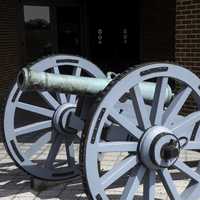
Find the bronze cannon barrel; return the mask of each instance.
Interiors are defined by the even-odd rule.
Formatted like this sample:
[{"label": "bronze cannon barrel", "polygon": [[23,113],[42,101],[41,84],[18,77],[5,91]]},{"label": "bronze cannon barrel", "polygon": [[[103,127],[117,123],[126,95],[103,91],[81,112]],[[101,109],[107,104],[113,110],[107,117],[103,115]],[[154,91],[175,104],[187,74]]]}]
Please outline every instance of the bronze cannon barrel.
[{"label": "bronze cannon barrel", "polygon": [[[23,68],[19,73],[17,79],[17,83],[19,88],[24,91],[25,90],[35,90],[50,91],[54,91],[64,93],[76,94],[81,95],[94,95],[98,93],[104,89],[110,82],[112,79],[105,78],[105,79],[101,78],[81,77],[74,76],[70,75],[64,75],[42,72],[38,72],[25,68]],[[144,97],[145,100],[151,101],[153,99],[156,86],[156,84],[152,82],[143,82],[139,84],[143,98]],[[171,89],[169,85],[166,89],[166,97],[165,102],[169,102],[173,96],[172,90]]]},{"label": "bronze cannon barrel", "polygon": [[54,73],[39,72],[33,71],[26,68],[23,68],[19,73],[17,79],[17,83],[19,88],[24,91],[25,90],[35,90],[50,91],[54,91],[63,93],[80,94],[96,94],[101,91],[108,85],[111,80],[111,79],[94,78],[86,77],[79,77],[70,75],[52,74]]}]

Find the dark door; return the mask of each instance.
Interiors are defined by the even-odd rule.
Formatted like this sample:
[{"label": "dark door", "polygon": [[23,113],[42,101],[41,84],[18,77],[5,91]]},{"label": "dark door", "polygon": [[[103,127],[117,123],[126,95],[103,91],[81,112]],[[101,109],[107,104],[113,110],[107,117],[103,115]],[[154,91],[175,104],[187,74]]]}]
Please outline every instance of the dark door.
[{"label": "dark door", "polygon": [[117,3],[117,1],[113,2],[103,0],[98,3],[95,1],[88,1],[89,28],[90,40],[90,56],[93,61],[101,66],[103,66],[105,71],[111,70],[116,72],[120,72],[124,70],[129,66],[131,66],[139,62],[140,42],[140,21],[139,17],[140,11],[139,1],[129,2],[121,2]]},{"label": "dark door", "polygon": [[81,34],[80,25],[80,6],[70,6],[68,7],[57,7],[56,11],[57,19],[57,28],[58,48],[58,53],[69,54],[80,55],[81,51],[81,43],[80,39]]}]

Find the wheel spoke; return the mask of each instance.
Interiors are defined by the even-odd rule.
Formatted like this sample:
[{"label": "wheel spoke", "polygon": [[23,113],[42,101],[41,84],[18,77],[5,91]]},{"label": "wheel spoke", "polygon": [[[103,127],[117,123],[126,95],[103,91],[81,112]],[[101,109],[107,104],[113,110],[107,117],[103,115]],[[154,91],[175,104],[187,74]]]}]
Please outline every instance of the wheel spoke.
[{"label": "wheel spoke", "polygon": [[187,135],[182,135],[184,134],[186,129],[188,128],[186,127],[191,127],[192,124],[194,126],[199,120],[200,122],[200,111],[197,111],[193,113],[184,118],[180,123],[171,128],[174,133],[175,134],[177,134],[175,135],[179,137],[183,136],[187,136],[189,140],[190,138],[192,134],[192,133],[190,134],[189,135],[187,131]]},{"label": "wheel spoke", "polygon": [[120,199],[121,200],[133,200],[134,196],[137,191],[140,184],[144,176],[146,169],[146,168],[141,165],[138,170],[136,176],[135,174],[130,176],[124,190]]},{"label": "wheel spoke", "polygon": [[73,75],[76,76],[80,76],[81,75],[81,71],[82,71],[81,67],[75,67],[73,70]]},{"label": "wheel spoke", "polygon": [[136,142],[102,142],[97,145],[97,151],[100,152],[134,152],[138,149],[137,148],[138,143]]},{"label": "wheel spoke", "polygon": [[131,156],[125,159],[115,166],[109,171],[100,178],[101,183],[103,188],[106,189],[108,187],[122,176],[135,166],[138,162],[136,156]]},{"label": "wheel spoke", "polygon": [[127,118],[123,116],[124,115],[118,113],[117,111],[113,110],[111,110],[109,114],[111,118],[112,118],[130,133],[130,134],[139,139],[142,136],[143,132],[138,128],[137,127],[134,123],[135,122],[132,122]]},{"label": "wheel spoke", "polygon": [[61,145],[64,138],[63,137],[61,134],[57,134],[55,138],[55,139],[52,144],[48,155],[47,158],[45,165],[48,168],[52,169],[54,168],[53,164],[56,158],[56,156],[57,156]]},{"label": "wheel spoke", "polygon": [[53,125],[52,124],[51,120],[45,120],[47,121],[38,122],[24,126],[15,129],[15,133],[18,137],[19,136],[30,133],[41,130],[48,128],[49,128]]},{"label": "wheel spoke", "polygon": [[[65,94],[63,93],[56,93],[57,96],[61,104],[63,104],[67,103],[67,98]],[[60,74],[60,72],[58,66],[54,66],[53,69],[55,74]]]},{"label": "wheel spoke", "polygon": [[31,157],[37,153],[37,152],[41,150],[41,148],[51,140],[51,136],[52,134],[51,132],[47,132],[47,133],[38,139],[25,153],[25,156],[30,159],[31,159]]},{"label": "wheel spoke", "polygon": [[58,66],[54,66],[53,68],[53,72],[56,74],[60,74],[60,70],[59,70]]},{"label": "wheel spoke", "polygon": [[49,109],[37,106],[22,102],[17,102],[16,105],[16,107],[21,109],[24,110],[34,113],[36,113],[40,115],[46,116],[52,118],[54,113],[54,111]]},{"label": "wheel spoke", "polygon": [[152,171],[148,170],[145,177],[144,184],[144,200],[154,200],[155,196],[155,189],[156,179],[156,175],[155,171],[151,170]]},{"label": "wheel spoke", "polygon": [[67,96],[67,101],[72,104],[76,104],[76,99],[77,95],[71,95],[73,94]]},{"label": "wheel spoke", "polygon": [[180,170],[182,172],[187,175],[194,180],[198,182],[200,182],[200,175],[196,172],[190,167],[188,166],[183,162],[179,160],[177,160],[174,165],[174,166]]},{"label": "wheel spoke", "polygon": [[135,111],[138,122],[140,128],[144,130],[145,130],[152,126],[151,125],[150,121],[149,116],[147,113],[146,106],[140,90],[139,85],[137,85],[131,89],[130,90],[130,96],[132,99],[132,101]]},{"label": "wheel spoke", "polygon": [[169,170],[165,168],[166,169],[162,169],[158,170],[158,174],[160,175],[162,181],[167,193],[168,193],[168,196],[169,194],[170,199],[175,200],[181,200],[181,198],[176,189],[176,187],[170,174]]},{"label": "wheel spoke", "polygon": [[150,118],[152,125],[161,125],[163,112],[164,106],[166,95],[166,91],[168,84],[168,78],[166,77],[161,77],[163,78],[158,78],[157,81],[156,87],[155,91],[154,96],[152,107],[150,115]]},{"label": "wheel spoke", "polygon": [[200,142],[192,141],[188,142],[188,143],[184,148],[184,150],[199,150],[200,148]]},{"label": "wheel spoke", "polygon": [[49,92],[45,91],[39,91],[38,93],[42,96],[47,103],[54,109],[57,109],[58,108],[60,104],[58,102]]},{"label": "wheel spoke", "polygon": [[68,103],[67,102],[67,98],[65,94],[63,93],[57,93],[57,96],[58,98],[61,103],[62,104]]},{"label": "wheel spoke", "polygon": [[200,190],[199,187],[200,189],[200,184],[198,183],[192,183],[188,186],[190,187],[188,187],[182,192],[181,196],[182,200],[192,200],[192,199],[196,200],[198,196],[199,198],[200,194]]},{"label": "wheel spoke", "polygon": [[162,121],[163,121],[164,126],[168,126],[172,121],[173,123],[174,118],[179,112],[187,99],[191,93],[192,91],[193,90],[189,87],[185,87],[187,88],[182,89],[175,97],[167,109],[164,113]]}]

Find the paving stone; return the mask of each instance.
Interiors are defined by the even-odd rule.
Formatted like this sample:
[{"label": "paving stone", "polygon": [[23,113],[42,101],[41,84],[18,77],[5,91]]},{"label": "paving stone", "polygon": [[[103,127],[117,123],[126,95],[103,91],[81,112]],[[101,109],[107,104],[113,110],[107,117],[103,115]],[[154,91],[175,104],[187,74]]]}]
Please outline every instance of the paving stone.
[{"label": "paving stone", "polygon": [[19,199],[35,199],[35,198],[37,194],[30,192],[21,192],[20,190],[20,193],[16,195],[15,196],[14,200]]},{"label": "paving stone", "polygon": [[[2,148],[3,144],[0,144],[0,200],[88,200],[84,193],[83,186],[80,179],[77,180],[70,183],[65,183],[47,184],[48,187],[42,191],[35,191],[30,188],[30,180],[28,175],[16,167],[6,152],[4,148]],[[113,165],[120,161],[127,154],[111,154],[113,153],[103,156],[102,155],[103,164],[101,168],[105,170],[113,167]],[[177,180],[174,182],[179,192],[183,191],[186,186],[188,182],[179,171],[173,169],[173,178]],[[170,200],[166,193],[164,187],[159,181],[156,185],[156,198],[164,200]],[[109,195],[110,199],[114,200],[119,199],[124,187],[118,187],[118,188],[106,190]],[[193,160],[199,160],[200,158],[199,153],[190,152],[182,153],[181,157],[184,161]],[[48,154],[49,144],[42,149],[37,158],[42,158]],[[140,196],[143,194],[143,188],[141,185],[137,193],[138,197],[135,198],[135,200],[141,200]],[[63,153],[59,154],[59,158],[65,158],[65,148],[61,147]],[[78,148],[75,147],[76,151],[76,156],[78,159]],[[26,143],[22,148],[26,149],[29,147]]]}]

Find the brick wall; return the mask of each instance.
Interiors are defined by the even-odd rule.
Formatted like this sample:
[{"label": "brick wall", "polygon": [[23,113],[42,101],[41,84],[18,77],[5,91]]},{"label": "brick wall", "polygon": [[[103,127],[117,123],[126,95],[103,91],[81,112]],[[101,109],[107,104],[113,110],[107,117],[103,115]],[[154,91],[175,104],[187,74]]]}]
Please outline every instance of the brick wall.
[{"label": "brick wall", "polygon": [[2,107],[2,105],[3,99],[9,87],[10,83],[16,76],[18,60],[17,52],[18,54],[17,45],[17,1],[15,0],[0,0],[0,107]]},{"label": "brick wall", "polygon": [[175,57],[176,61],[177,62],[186,66],[191,69],[200,76],[200,0],[177,0],[176,15],[176,45],[175,49],[176,49]]},{"label": "brick wall", "polygon": [[[176,33],[175,54],[175,61],[178,63],[183,65],[191,70],[200,77],[200,0],[177,0],[176,3]],[[192,111],[195,107],[195,106],[194,102],[190,99],[189,100],[186,107],[184,108],[184,112],[188,113]]]},{"label": "brick wall", "polygon": [[[5,97],[8,93],[8,87],[9,89],[11,83],[16,77],[18,62],[18,56],[17,41],[18,43],[17,36],[17,1],[15,0],[0,0],[0,132],[1,130],[2,123],[3,109],[3,104]],[[0,141],[1,139],[1,132],[0,133]]]}]

